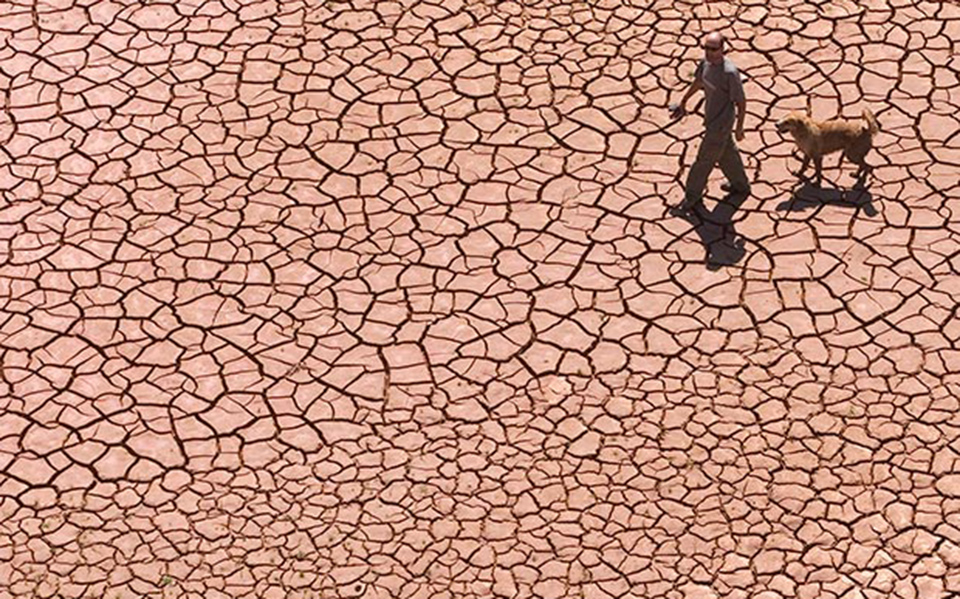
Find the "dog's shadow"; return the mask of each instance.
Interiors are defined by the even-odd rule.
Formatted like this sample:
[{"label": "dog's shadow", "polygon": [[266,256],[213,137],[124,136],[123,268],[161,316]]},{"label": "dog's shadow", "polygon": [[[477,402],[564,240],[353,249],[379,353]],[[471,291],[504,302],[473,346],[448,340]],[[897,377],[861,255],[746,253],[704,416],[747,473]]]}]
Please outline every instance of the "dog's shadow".
[{"label": "dog's shadow", "polygon": [[782,202],[777,206],[777,210],[784,211],[798,212],[824,205],[835,205],[855,208],[858,213],[861,209],[868,218],[879,214],[873,203],[873,196],[866,187],[856,187],[849,189],[829,188],[819,187],[807,181],[795,190],[791,198]]},{"label": "dog's shadow", "polygon": [[708,270],[717,270],[724,266],[730,266],[742,260],[746,253],[744,238],[736,232],[733,222],[733,216],[748,197],[742,194],[729,194],[718,202],[713,210],[707,210],[701,203],[692,211],[676,213],[693,225],[706,251],[705,263]]}]

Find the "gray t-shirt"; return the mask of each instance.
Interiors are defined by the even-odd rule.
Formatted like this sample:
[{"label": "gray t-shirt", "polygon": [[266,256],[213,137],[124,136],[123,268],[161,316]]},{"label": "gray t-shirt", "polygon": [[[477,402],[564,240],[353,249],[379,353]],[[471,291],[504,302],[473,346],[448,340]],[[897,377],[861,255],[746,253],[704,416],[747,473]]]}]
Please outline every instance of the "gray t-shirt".
[{"label": "gray t-shirt", "polygon": [[737,67],[725,57],[722,63],[714,65],[703,59],[696,70],[695,77],[701,81],[705,92],[704,124],[707,129],[713,131],[725,131],[732,130],[735,119],[734,102],[744,101],[745,99],[741,77]]}]

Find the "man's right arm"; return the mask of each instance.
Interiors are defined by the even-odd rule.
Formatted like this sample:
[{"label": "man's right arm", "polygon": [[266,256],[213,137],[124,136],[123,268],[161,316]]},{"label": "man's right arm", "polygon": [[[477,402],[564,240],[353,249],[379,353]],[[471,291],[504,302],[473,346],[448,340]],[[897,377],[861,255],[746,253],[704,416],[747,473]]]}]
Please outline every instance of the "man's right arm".
[{"label": "man's right arm", "polygon": [[685,107],[686,104],[690,97],[694,95],[697,92],[701,90],[703,86],[699,78],[696,78],[691,84],[682,99],[680,103],[681,107]]},{"label": "man's right arm", "polygon": [[677,118],[682,117],[686,111],[686,104],[693,95],[702,89],[703,85],[700,78],[699,67],[694,75],[694,79],[689,86],[686,92],[678,104],[674,105],[672,112],[674,117]]}]

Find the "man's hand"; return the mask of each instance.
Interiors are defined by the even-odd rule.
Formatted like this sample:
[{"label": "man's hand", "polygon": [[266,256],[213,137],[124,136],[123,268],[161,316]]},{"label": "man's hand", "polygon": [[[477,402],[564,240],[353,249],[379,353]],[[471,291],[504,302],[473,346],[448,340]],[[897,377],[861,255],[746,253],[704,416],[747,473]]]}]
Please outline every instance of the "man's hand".
[{"label": "man's hand", "polygon": [[682,103],[673,103],[669,105],[670,116],[675,120],[682,118],[686,113],[685,108]]}]

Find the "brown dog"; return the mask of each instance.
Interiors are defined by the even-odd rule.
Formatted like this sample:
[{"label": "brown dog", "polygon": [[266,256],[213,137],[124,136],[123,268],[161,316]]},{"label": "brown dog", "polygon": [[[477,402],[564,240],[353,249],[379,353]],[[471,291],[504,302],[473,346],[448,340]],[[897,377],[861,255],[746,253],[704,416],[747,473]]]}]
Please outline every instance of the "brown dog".
[{"label": "brown dog", "polygon": [[857,175],[858,185],[862,185],[870,168],[864,159],[872,146],[872,138],[880,130],[874,114],[868,109],[864,109],[862,113],[863,121],[832,120],[826,121],[816,121],[803,113],[794,112],[777,122],[777,132],[791,134],[804,156],[799,175],[803,174],[812,158],[815,164],[816,185],[820,186],[822,179],[822,160],[825,155],[842,150],[843,156],[859,166]]}]

